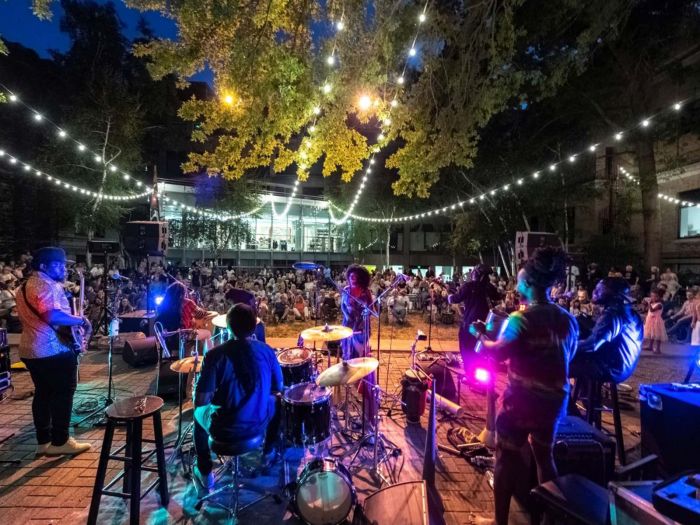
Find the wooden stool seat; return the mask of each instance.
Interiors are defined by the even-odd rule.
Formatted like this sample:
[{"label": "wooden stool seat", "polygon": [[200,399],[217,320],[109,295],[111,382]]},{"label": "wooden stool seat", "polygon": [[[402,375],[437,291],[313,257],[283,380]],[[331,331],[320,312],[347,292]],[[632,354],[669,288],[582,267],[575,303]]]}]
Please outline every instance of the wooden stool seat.
[{"label": "wooden stool seat", "polygon": [[[162,428],[160,411],[164,401],[158,396],[135,396],[114,403],[106,409],[107,423],[95,481],[87,523],[91,525],[96,524],[102,495],[106,495],[130,500],[129,512],[131,525],[140,524],[140,500],[157,486],[159,491],[161,505],[167,506],[169,500]],[[105,479],[109,460],[124,462],[124,469],[105,486]],[[118,424],[126,426],[126,443],[115,450],[111,450],[115,431]],[[152,440],[143,438],[143,420],[149,417],[153,419],[154,436]],[[141,471],[158,473],[156,478],[142,493],[141,488]],[[111,488],[121,480],[123,484],[121,493]],[[145,465],[155,454],[156,460],[156,467]],[[154,449],[143,450],[143,443],[154,444]]]}]

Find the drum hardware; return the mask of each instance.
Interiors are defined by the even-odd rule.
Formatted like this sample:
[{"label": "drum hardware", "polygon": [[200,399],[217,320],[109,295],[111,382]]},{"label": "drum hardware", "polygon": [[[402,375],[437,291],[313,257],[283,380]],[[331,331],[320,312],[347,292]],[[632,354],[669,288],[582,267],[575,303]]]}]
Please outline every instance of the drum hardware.
[{"label": "drum hardware", "polygon": [[314,383],[301,383],[287,388],[283,395],[281,402],[281,427],[286,440],[295,445],[305,447],[318,444],[331,437],[330,427],[331,415],[331,390],[324,386],[319,386]]},{"label": "drum hardware", "polygon": [[[397,457],[401,455],[401,449],[382,434],[380,430],[380,418],[379,414],[380,400],[380,396],[391,397],[391,395],[385,392],[377,385],[362,378],[361,382],[371,391],[370,399],[373,404],[374,424],[370,426],[370,431],[364,435],[356,445],[354,449],[349,451],[345,456],[354,455],[350,463],[351,468],[361,469],[365,468],[357,461],[364,446],[372,446],[372,461],[368,471],[378,479],[380,486],[383,484],[392,485],[381,472],[381,465],[389,460],[393,457]],[[382,451],[380,456],[380,446]]]},{"label": "drum hardware", "polygon": [[[327,325],[313,327],[303,330],[300,335],[301,339],[303,339],[305,343],[309,342],[313,342],[313,349],[316,353],[316,343],[319,342],[323,343],[339,341],[352,336],[353,332],[351,328],[339,325]],[[331,368],[331,353],[329,350],[328,357],[327,366]]]}]

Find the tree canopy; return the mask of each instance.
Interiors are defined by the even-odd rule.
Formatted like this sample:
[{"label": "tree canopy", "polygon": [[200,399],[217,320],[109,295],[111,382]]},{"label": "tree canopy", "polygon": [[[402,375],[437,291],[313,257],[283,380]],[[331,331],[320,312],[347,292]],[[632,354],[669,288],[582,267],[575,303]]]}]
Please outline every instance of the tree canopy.
[{"label": "tree canopy", "polygon": [[[240,178],[252,168],[267,167],[279,173],[294,168],[302,180],[317,165],[325,177],[337,173],[348,182],[376,147],[392,142],[397,146],[385,164],[399,173],[393,187],[395,194],[425,197],[445,169],[471,167],[478,150],[479,132],[495,113],[519,101],[551,94],[573,73],[581,71],[602,41],[613,38],[629,12],[629,0],[596,0],[585,2],[570,0],[491,0],[471,3],[451,2],[429,4],[389,0],[308,2],[304,0],[252,2],[128,0],[130,7],[158,10],[175,20],[180,31],[177,41],[157,39],[135,46],[136,54],[148,58],[150,71],[157,79],[173,72],[182,81],[208,67],[214,74],[218,100],[188,100],[179,111],[184,118],[202,122],[192,138],[213,144],[208,152],[191,154],[185,169],[191,171],[201,167],[230,179]],[[358,104],[361,94],[369,96],[372,103],[365,109]],[[419,18],[427,5],[425,24]]]}]

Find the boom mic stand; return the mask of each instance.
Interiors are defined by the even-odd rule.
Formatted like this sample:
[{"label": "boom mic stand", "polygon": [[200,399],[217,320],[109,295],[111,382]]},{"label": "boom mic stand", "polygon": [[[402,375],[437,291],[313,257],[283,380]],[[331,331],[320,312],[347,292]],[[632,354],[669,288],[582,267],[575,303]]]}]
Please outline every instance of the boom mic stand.
[{"label": "boom mic stand", "polygon": [[101,418],[92,425],[95,426],[104,426],[106,422],[104,415],[104,410],[114,402],[112,395],[114,383],[113,380],[113,340],[118,334],[118,320],[115,314],[117,308],[121,297],[121,281],[116,281],[117,285],[117,289],[114,295],[114,299],[110,309],[108,302],[107,292],[105,294],[104,315],[107,320],[108,338],[108,374],[107,395],[103,407],[98,406],[91,412],[74,424],[74,427],[78,427],[84,422],[101,413],[103,414]]}]

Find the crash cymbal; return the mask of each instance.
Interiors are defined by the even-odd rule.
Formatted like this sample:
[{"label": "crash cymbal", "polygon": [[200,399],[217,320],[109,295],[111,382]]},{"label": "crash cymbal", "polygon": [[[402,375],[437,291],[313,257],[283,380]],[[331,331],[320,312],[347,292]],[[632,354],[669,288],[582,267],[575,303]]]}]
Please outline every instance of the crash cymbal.
[{"label": "crash cymbal", "polygon": [[202,361],[203,359],[200,355],[197,359],[197,366],[195,371],[195,357],[191,357],[187,357],[180,360],[174,362],[170,365],[170,369],[175,372],[185,374],[189,373],[193,371],[197,372],[197,373],[201,371]]},{"label": "crash cymbal", "polygon": [[324,326],[318,326],[309,328],[301,332],[301,336],[304,341],[321,342],[338,341],[346,338],[352,336],[353,332],[351,328],[339,325],[326,325]]},{"label": "crash cymbal", "polygon": [[361,357],[342,362],[332,366],[321,373],[316,380],[317,385],[331,387],[354,383],[365,377],[377,369],[379,363],[377,359],[371,358]]}]

